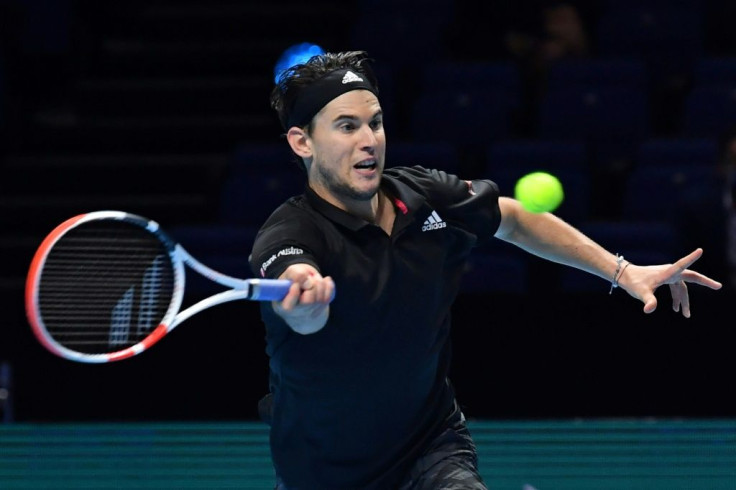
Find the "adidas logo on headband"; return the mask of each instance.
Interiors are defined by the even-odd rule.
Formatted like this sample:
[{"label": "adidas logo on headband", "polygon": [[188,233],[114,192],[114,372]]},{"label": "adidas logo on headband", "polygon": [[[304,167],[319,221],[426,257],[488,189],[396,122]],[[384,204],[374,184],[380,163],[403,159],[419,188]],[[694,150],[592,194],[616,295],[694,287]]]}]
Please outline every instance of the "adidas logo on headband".
[{"label": "adidas logo on headband", "polygon": [[350,69],[342,68],[331,71],[322,77],[315,80],[309,85],[299,90],[289,110],[287,120],[282,122],[286,129],[296,126],[302,127],[309,123],[314,116],[330,101],[347,92],[354,90],[367,90],[377,95],[377,88],[373,86],[365,74],[362,78]]},{"label": "adidas logo on headband", "polygon": [[351,71],[347,71],[343,77],[342,80],[342,84],[345,84],[355,82],[363,82],[364,80],[357,75]]}]

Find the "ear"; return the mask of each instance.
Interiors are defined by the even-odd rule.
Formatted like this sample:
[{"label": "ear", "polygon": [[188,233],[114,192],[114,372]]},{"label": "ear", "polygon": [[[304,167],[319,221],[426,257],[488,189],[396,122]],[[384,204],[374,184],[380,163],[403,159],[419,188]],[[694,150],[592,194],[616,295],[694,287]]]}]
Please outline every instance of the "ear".
[{"label": "ear", "polygon": [[289,144],[295,154],[302,158],[307,159],[312,157],[312,150],[309,137],[302,128],[295,126],[289,129],[286,135]]}]

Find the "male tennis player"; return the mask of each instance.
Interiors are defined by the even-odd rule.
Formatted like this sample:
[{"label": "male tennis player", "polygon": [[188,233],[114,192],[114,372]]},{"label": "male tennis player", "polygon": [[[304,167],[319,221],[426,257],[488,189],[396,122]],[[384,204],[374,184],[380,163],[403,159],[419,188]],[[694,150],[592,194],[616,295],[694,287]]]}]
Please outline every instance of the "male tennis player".
[{"label": "male tennis player", "polygon": [[500,197],[498,187],[489,180],[466,181],[444,172],[417,167],[395,167],[384,171],[386,142],[376,80],[362,51],[322,54],[284,72],[273,92],[272,105],[279,115],[290,147],[305,165],[308,185],[304,194],[293,198],[275,210],[257,235],[251,259],[252,271],[262,277],[292,279],[292,289],[282,302],[262,304],[270,362],[272,402],[264,414],[271,425],[270,442],[279,490],[486,489],[477,469],[476,451],[448,378],[450,355],[450,309],[458,291],[465,260],[475,244],[497,237],[546,259],[583,270],[607,280],[643,302],[645,314],[657,308],[656,289],[666,283],[672,292],[674,309],[690,317],[687,282],[719,290],[722,284],[687,268],[703,254],[700,248],[673,264],[648,266],[632,264],[609,252],[554,215],[527,213],[514,198]]}]

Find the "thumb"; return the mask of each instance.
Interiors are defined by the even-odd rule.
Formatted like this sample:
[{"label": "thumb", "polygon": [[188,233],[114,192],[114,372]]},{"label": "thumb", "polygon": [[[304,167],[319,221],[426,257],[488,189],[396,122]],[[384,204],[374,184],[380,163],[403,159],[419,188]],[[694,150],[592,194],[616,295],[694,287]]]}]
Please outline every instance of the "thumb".
[{"label": "thumb", "polygon": [[643,309],[644,313],[649,314],[655,311],[657,307],[657,300],[653,293],[641,299],[644,303],[644,307]]}]

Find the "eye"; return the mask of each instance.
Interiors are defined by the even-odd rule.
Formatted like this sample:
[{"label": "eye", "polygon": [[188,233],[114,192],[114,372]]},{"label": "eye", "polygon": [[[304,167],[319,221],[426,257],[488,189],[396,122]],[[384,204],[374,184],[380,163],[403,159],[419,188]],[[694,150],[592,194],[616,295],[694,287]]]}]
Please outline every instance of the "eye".
[{"label": "eye", "polygon": [[345,122],[339,125],[339,129],[344,132],[350,132],[354,130],[355,129],[355,125],[351,122]]},{"label": "eye", "polygon": [[383,125],[383,123],[382,118],[378,118],[373,120],[372,120],[370,124],[371,129],[375,131],[381,129]]}]

